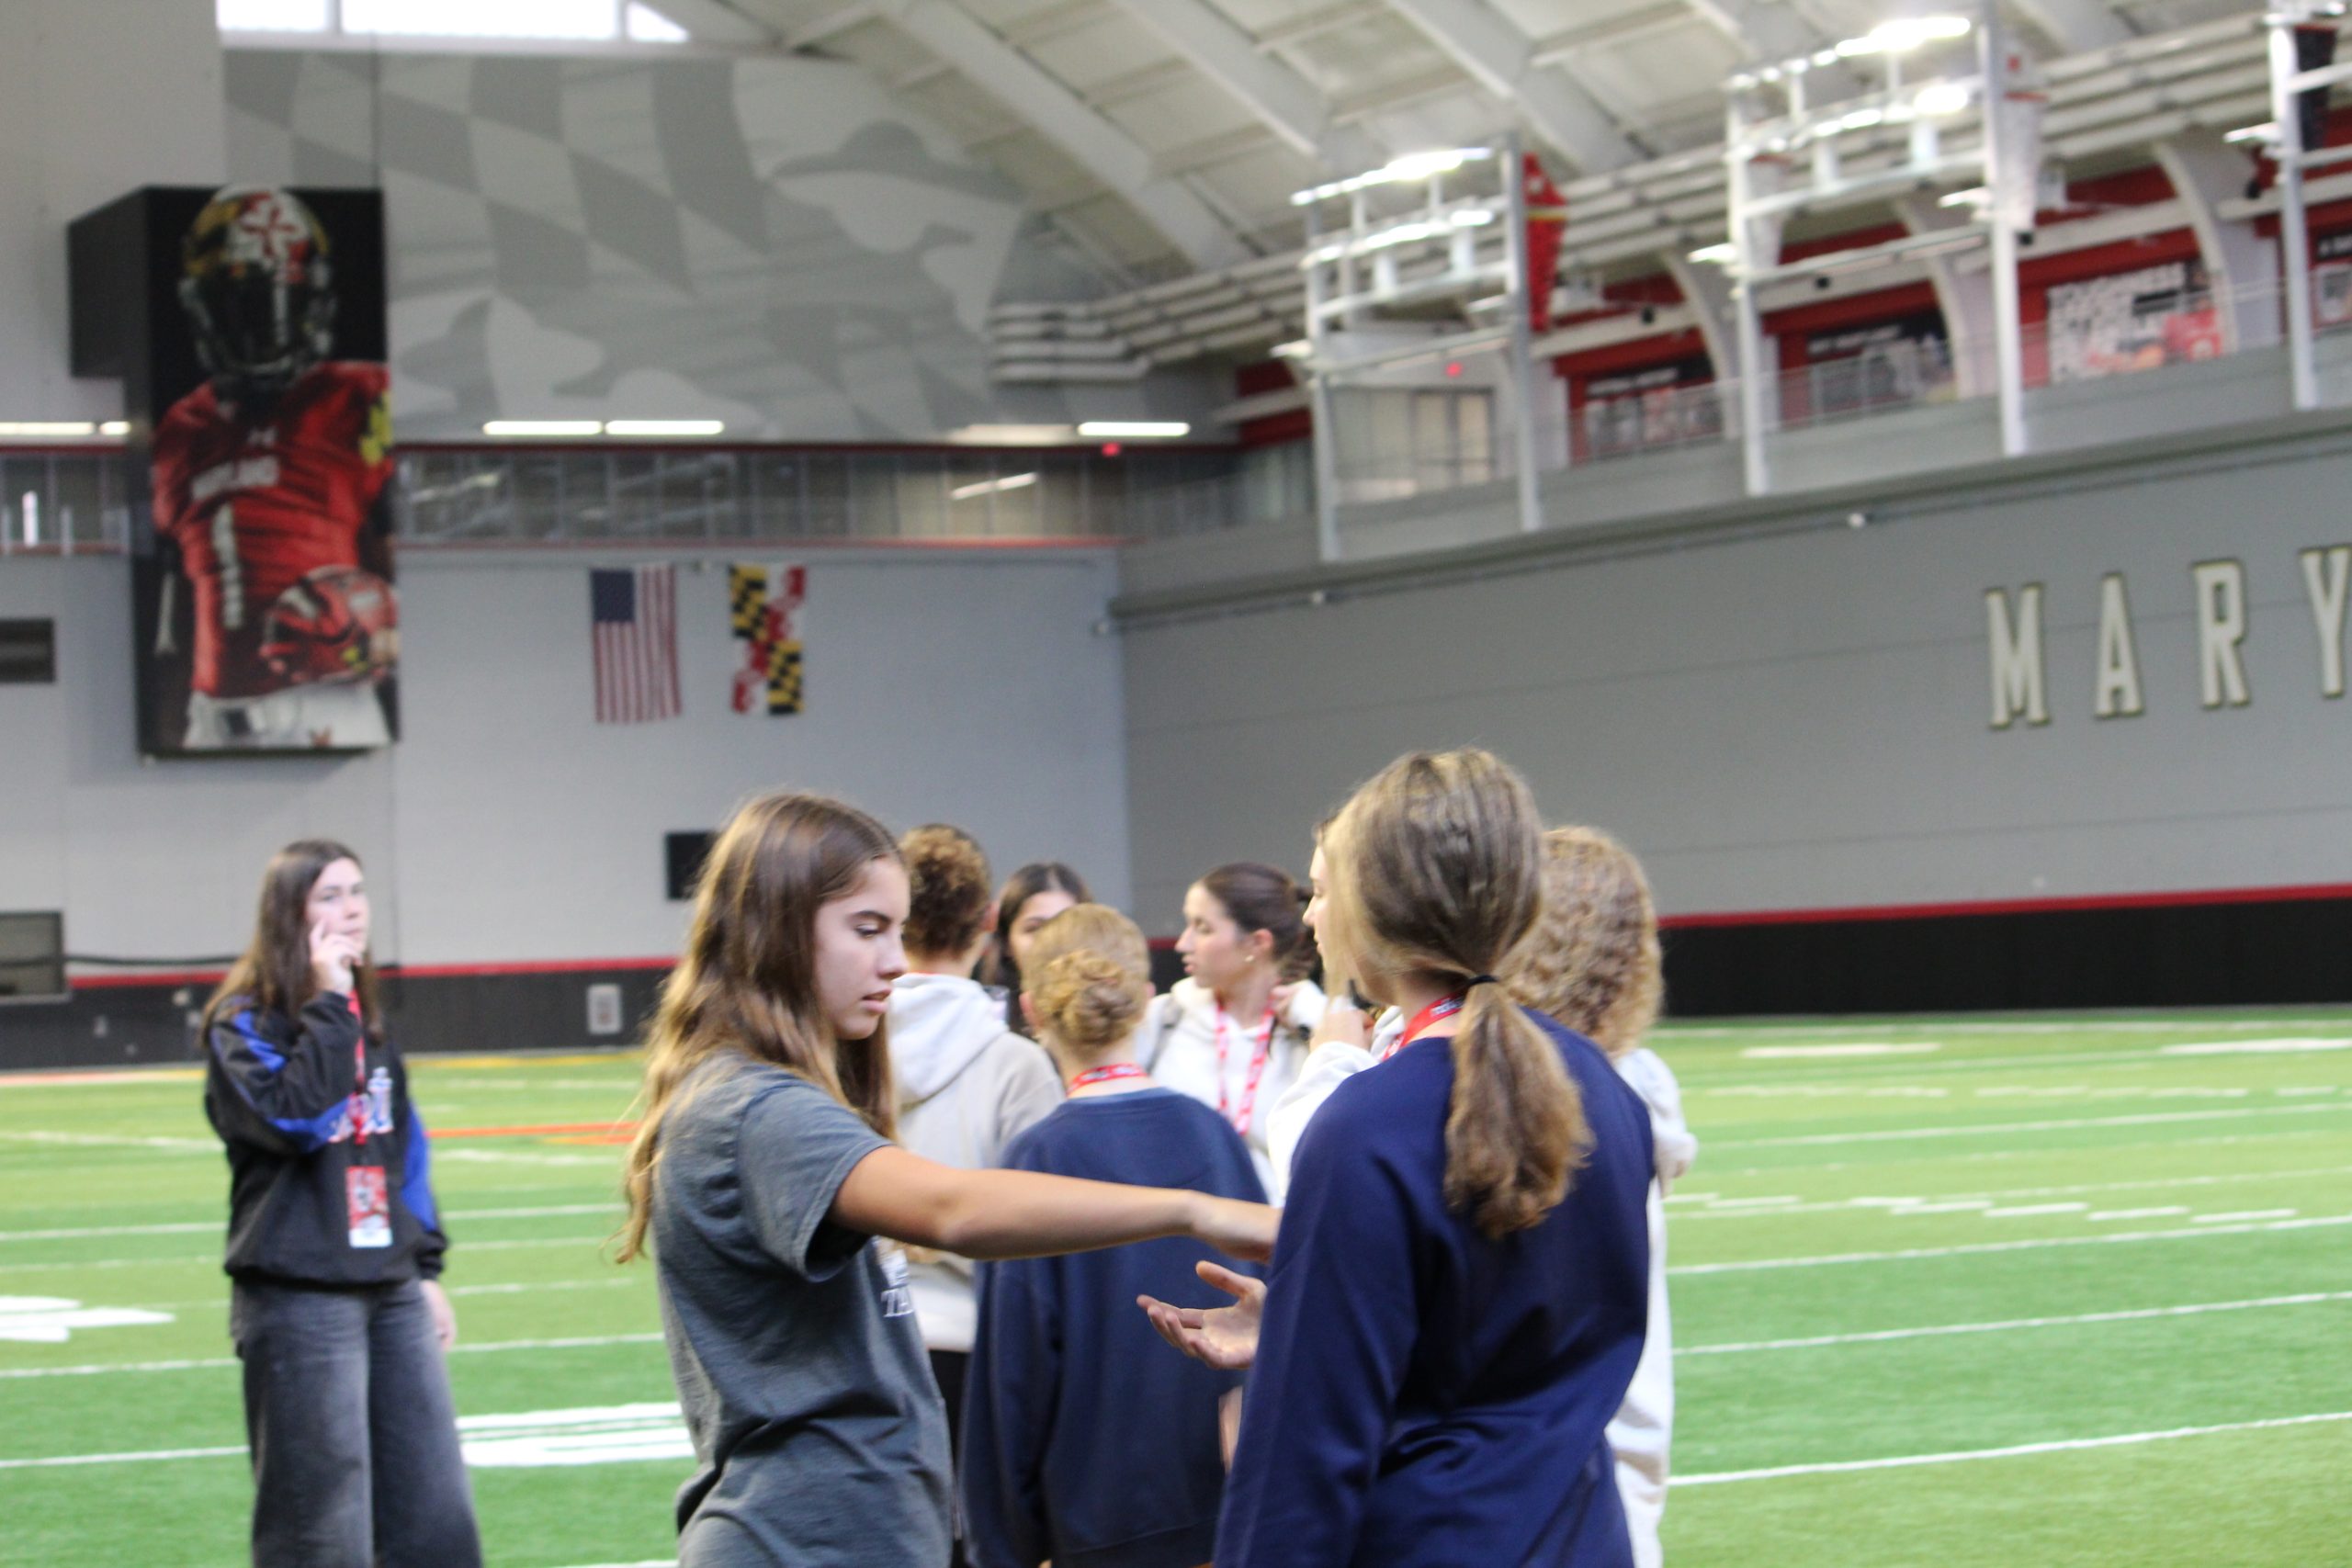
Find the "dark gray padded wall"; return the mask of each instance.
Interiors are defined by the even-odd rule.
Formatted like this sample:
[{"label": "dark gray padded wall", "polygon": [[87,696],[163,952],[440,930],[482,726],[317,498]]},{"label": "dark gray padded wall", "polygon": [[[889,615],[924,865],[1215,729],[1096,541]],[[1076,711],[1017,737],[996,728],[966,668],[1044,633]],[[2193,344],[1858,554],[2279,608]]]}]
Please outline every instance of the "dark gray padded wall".
[{"label": "dark gray padded wall", "polygon": [[[1304,869],[1312,824],[1360,779],[1402,749],[1483,742],[1528,771],[1550,816],[1607,826],[1642,853],[1668,913],[1779,910],[2352,882],[2352,704],[2322,695],[2320,648],[2298,550],[2352,541],[2352,441],[2340,432],[2171,456],[2148,448],[1961,493],[1868,496],[1870,526],[1846,527],[1847,506],[1758,509],[1745,535],[1736,515],[1710,535],[1620,544],[1610,557],[1498,561],[1475,581],[1405,563],[1388,582],[1317,608],[1305,601],[1311,573],[1278,608],[1219,608],[1207,603],[1125,628],[1136,892],[1151,930],[1170,930],[1186,881],[1214,863],[1248,854]],[[2050,724],[1992,729],[1986,591],[2043,583]],[[2201,706],[2192,566],[2225,557],[2243,561],[2251,604],[2243,654],[2252,704],[2213,712]],[[2125,573],[2146,712],[2131,718],[2093,717],[2100,578]]]}]

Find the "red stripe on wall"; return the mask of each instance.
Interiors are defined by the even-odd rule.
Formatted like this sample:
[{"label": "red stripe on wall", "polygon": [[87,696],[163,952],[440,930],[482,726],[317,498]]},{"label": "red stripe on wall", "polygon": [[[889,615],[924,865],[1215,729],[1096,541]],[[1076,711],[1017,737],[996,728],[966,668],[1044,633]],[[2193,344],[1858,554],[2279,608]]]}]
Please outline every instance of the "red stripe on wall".
[{"label": "red stripe on wall", "polygon": [[[2352,884],[2315,884],[2273,886],[1951,902],[1679,914],[1660,918],[1666,930],[1920,919],[2352,899]],[[605,972],[665,971],[677,962],[673,955],[618,958],[401,965],[393,975],[419,978],[459,978]],[[69,984],[76,990],[214,985],[222,977],[220,971],[168,971],[73,976]],[[1162,936],[1148,939],[1152,950],[1172,951],[1176,938]]]},{"label": "red stripe on wall", "polygon": [[1922,904],[1690,914],[1661,917],[1660,926],[1672,929],[1940,919],[2015,914],[2037,914],[2352,899],[2352,883],[2281,886]]}]

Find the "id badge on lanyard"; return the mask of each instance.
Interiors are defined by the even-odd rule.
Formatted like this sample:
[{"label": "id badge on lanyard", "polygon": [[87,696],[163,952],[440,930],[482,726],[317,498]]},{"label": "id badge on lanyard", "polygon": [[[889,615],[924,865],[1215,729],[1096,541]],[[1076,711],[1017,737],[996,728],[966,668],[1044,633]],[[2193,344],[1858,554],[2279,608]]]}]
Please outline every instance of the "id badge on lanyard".
[{"label": "id badge on lanyard", "polygon": [[[393,1243],[393,1234],[385,1169],[380,1164],[356,1163],[345,1168],[345,1179],[349,1245],[355,1248],[386,1248]],[[355,1089],[349,1105],[354,1144],[363,1160],[366,1155],[371,1109],[368,1091],[364,1036],[355,1047]]]}]

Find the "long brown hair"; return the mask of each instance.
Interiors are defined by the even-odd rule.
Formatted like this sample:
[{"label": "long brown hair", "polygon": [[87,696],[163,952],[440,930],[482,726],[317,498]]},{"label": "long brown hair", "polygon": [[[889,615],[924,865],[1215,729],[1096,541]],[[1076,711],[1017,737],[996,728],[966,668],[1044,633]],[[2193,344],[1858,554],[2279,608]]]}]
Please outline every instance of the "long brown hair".
[{"label": "long brown hair", "polygon": [[667,980],[648,1033],[639,1123],[625,1166],[628,1213],[618,1237],[617,1258],[625,1263],[643,1251],[663,1122],[684,1081],[707,1059],[725,1051],[786,1067],[831,1094],[885,1136],[894,1135],[894,1094],[885,1024],[864,1041],[840,1043],[820,1008],[815,979],[815,920],[820,905],[851,892],[876,861],[898,861],[899,850],[888,831],[869,815],[841,802],[812,795],[780,793],[753,799],[738,810],[714,843],[700,876],[685,949]]},{"label": "long brown hair", "polygon": [[[231,967],[205,1007],[202,1039],[225,1014],[245,1006],[293,1018],[317,990],[311,957],[308,898],[323,871],[336,861],[347,859],[360,865],[359,857],[346,846],[332,840],[311,839],[290,842],[274,854],[264,871],[254,929],[245,950]],[[353,970],[364,1026],[370,1039],[381,1043],[385,1026],[379,998],[378,977],[373,959],[365,955]]]},{"label": "long brown hair", "polygon": [[1578,1092],[1552,1041],[1498,985],[1466,983],[1497,973],[1538,919],[1540,897],[1540,828],[1531,792],[1518,773],[1487,751],[1474,750],[1403,756],[1357,791],[1331,824],[1324,839],[1327,869],[1324,933],[1378,991],[1393,995],[1393,981],[1415,974],[1467,990],[1453,1047],[1454,1079],[1447,1123],[1446,1200],[1491,1238],[1532,1226],[1563,1199],[1592,1141]]},{"label": "long brown hair", "polygon": [[1654,905],[1642,868],[1631,852],[1607,833],[1589,827],[1565,827],[1544,834],[1542,910],[1535,928],[1514,953],[1505,975],[1517,999],[1591,1040],[1614,1060],[1634,1049],[1657,1017],[1661,994],[1661,956]]}]

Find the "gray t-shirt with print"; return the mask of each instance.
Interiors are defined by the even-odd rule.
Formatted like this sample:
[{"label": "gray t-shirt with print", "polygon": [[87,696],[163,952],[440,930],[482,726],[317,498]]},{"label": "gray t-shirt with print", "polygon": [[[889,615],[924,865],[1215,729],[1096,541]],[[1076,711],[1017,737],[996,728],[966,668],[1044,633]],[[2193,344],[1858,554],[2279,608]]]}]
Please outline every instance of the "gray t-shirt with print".
[{"label": "gray t-shirt with print", "polygon": [[795,1568],[943,1568],[949,1557],[951,1470],[945,1416],[919,1333],[902,1256],[893,1244],[845,1229],[826,1216],[852,1168],[887,1142],[823,1089],[786,1070],[729,1053],[695,1069],[663,1121],[650,1218],[669,1358],[700,1467],[678,1495],[682,1562],[689,1568],[736,1568],[788,1563]]}]

